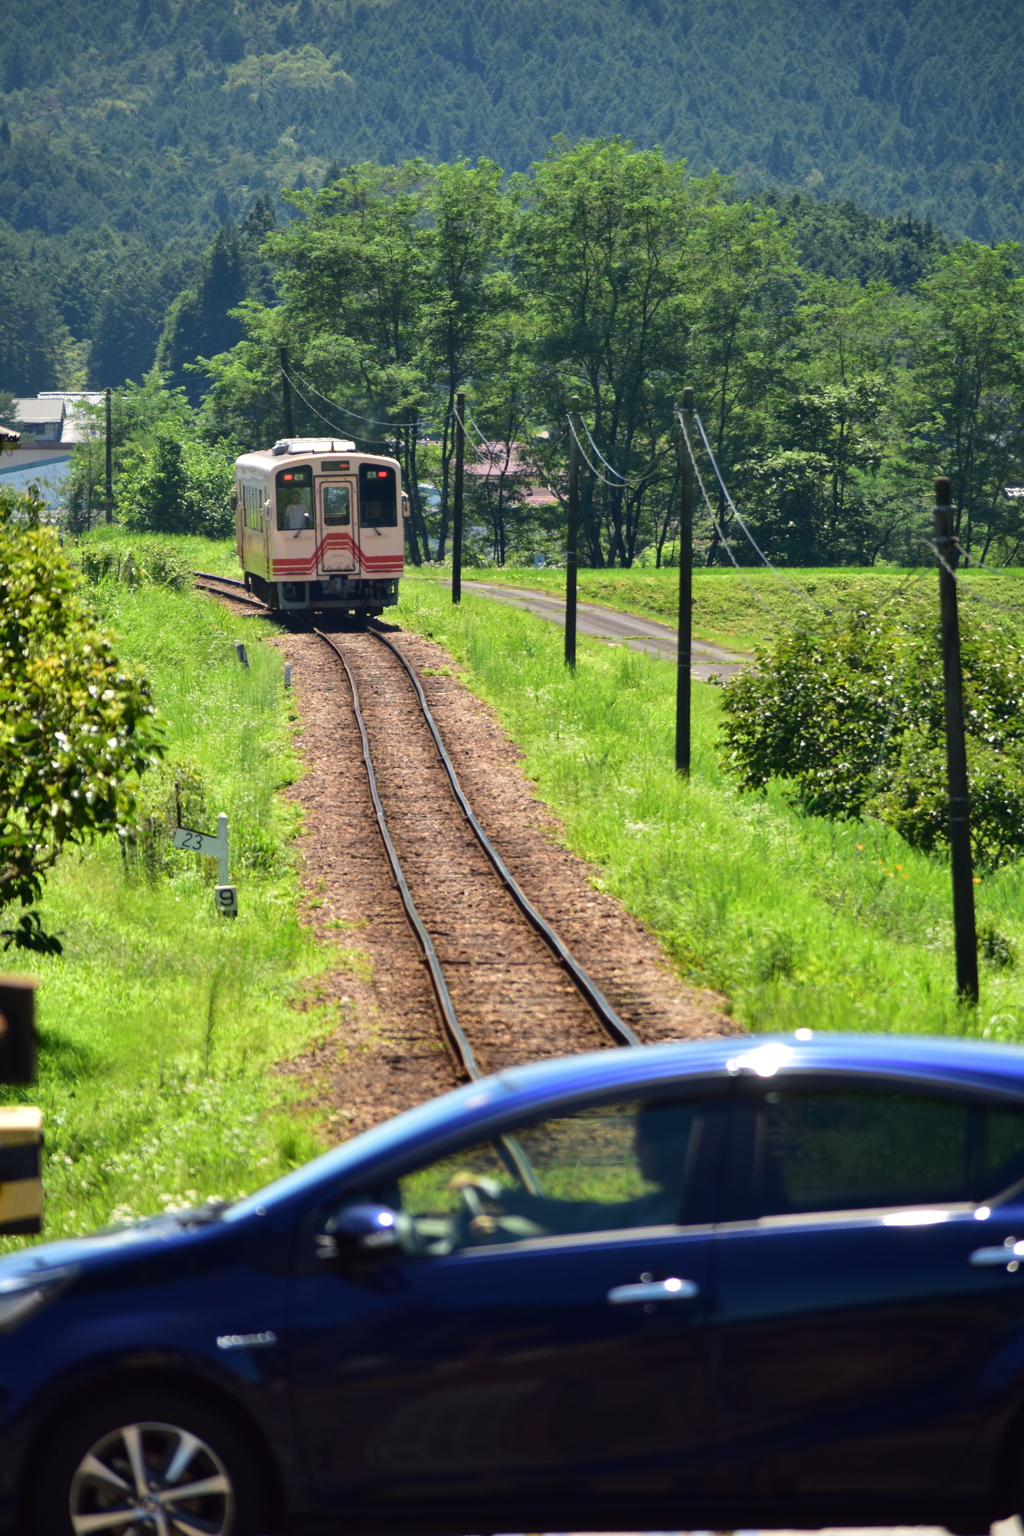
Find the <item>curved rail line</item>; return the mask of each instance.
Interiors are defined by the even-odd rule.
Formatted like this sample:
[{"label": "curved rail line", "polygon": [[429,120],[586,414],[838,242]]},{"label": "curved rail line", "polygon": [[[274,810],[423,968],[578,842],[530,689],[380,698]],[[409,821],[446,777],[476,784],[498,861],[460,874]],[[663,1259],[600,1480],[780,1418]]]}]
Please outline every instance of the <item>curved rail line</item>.
[{"label": "curved rail line", "polygon": [[510,872],[479,823],[462,789],[427,702],[421,683],[409,661],[388,638],[371,625],[367,630],[394,654],[406,671],[416,692],[419,703],[455,797],[473,833],[498,876],[531,925],[549,947],[604,1026],[620,1045],[635,1046],[640,1043],[633,1031],[624,1023],[589,975],[575,959],[556,933],[531,903]]},{"label": "curved rail line", "polygon": [[[619,1046],[639,1046],[638,1038],[604,996],[600,989],[525,895],[479,823],[460,784],[415,671],[398,647],[372,624],[364,630],[396,656],[409,678],[454,796],[476,840],[515,904],[561,965],[604,1029]],[[482,1077],[470,1043],[458,1019],[439,958],[430,935],[416,907],[389,830],[379,792],[357,684],[346,655],[330,636],[315,627],[312,631],[335,653],[345,670],[349,684],[373,806],[384,847],[407,917],[424,955],[447,1038],[457,1060],[471,1080]],[[195,577],[230,587],[244,588],[243,581],[196,571]],[[246,594],[244,599],[262,608],[266,606]]]}]

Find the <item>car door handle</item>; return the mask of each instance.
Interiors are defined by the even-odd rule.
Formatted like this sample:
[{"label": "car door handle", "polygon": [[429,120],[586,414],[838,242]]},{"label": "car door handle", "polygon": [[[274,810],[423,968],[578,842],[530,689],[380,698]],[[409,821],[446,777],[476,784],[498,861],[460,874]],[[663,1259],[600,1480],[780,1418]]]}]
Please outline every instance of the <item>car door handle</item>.
[{"label": "car door handle", "polygon": [[607,1301],[614,1305],[621,1305],[690,1299],[699,1293],[699,1285],[688,1279],[670,1278],[662,1281],[646,1281],[613,1287],[607,1294]]},{"label": "car door handle", "polygon": [[1000,1266],[1017,1268],[1024,1253],[1024,1242],[1018,1242],[1011,1245],[983,1247],[973,1251],[969,1254],[969,1262],[972,1266],[983,1267],[996,1267]]}]

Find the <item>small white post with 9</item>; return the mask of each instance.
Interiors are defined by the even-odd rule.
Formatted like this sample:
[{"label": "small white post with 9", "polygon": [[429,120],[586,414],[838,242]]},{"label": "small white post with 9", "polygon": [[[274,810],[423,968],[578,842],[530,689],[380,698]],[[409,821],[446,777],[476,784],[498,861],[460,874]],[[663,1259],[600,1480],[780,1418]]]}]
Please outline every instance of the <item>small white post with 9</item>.
[{"label": "small white post with 9", "polygon": [[237,887],[229,883],[229,862],[228,817],[222,812],[217,818],[217,831],[216,836],[181,827],[176,828],[173,835],[173,845],[180,849],[218,857],[218,883],[214,890],[217,909],[222,915],[236,917],[238,912],[237,897]]}]

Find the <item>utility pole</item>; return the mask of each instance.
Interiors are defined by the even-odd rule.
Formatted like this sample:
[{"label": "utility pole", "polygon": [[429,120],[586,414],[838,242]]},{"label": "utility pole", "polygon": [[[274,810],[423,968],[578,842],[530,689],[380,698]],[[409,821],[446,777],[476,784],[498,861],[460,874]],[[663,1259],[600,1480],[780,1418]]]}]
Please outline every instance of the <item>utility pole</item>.
[{"label": "utility pole", "polygon": [[465,431],[464,427],[465,413],[465,395],[461,392],[456,395],[455,462],[453,497],[452,547],[452,603],[458,605],[461,601],[462,550],[463,536],[463,494]]},{"label": "utility pole", "polygon": [[293,418],[291,386],[288,369],[289,365],[288,348],[283,345],[280,349],[280,363],[282,375],[282,401],[285,430],[288,437],[293,437],[295,433]]},{"label": "utility pole", "polygon": [[934,530],[939,559],[939,581],[944,679],[944,691],[950,844],[957,985],[959,1000],[973,1006],[978,1004],[979,991],[966,751],[956,577],[957,554],[950,479],[942,477],[935,482]]},{"label": "utility pole", "polygon": [[580,453],[578,439],[580,429],[579,396],[572,396],[570,402],[570,447],[566,563],[565,636],[565,664],[574,670],[576,665],[577,580],[579,501],[579,475]]},{"label": "utility pole", "polygon": [[689,778],[691,754],[691,667],[693,480],[688,443],[692,441],[691,428],[694,411],[694,397],[692,387],[683,390],[683,402],[681,415],[682,429],[679,446],[680,493],[679,565],[679,596],[678,619],[675,764],[677,773]]},{"label": "utility pole", "polygon": [[108,525],[113,521],[112,459],[112,393],[109,387],[105,389],[105,520]]}]

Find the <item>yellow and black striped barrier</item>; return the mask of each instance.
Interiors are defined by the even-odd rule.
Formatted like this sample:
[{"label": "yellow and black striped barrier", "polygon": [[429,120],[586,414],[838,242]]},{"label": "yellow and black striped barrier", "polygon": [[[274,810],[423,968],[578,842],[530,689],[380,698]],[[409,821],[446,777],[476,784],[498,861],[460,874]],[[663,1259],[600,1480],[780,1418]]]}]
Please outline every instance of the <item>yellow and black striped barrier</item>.
[{"label": "yellow and black striped barrier", "polygon": [[28,1106],[0,1108],[0,1235],[25,1235],[39,1233],[42,1229],[42,1113],[40,1109]]},{"label": "yellow and black striped barrier", "polygon": [[[0,1235],[26,1235],[42,1231],[42,1111],[32,1106],[0,1107]],[[35,978],[21,975],[0,975],[0,1084],[26,1084],[34,1081],[37,1043],[34,1010]]]}]

